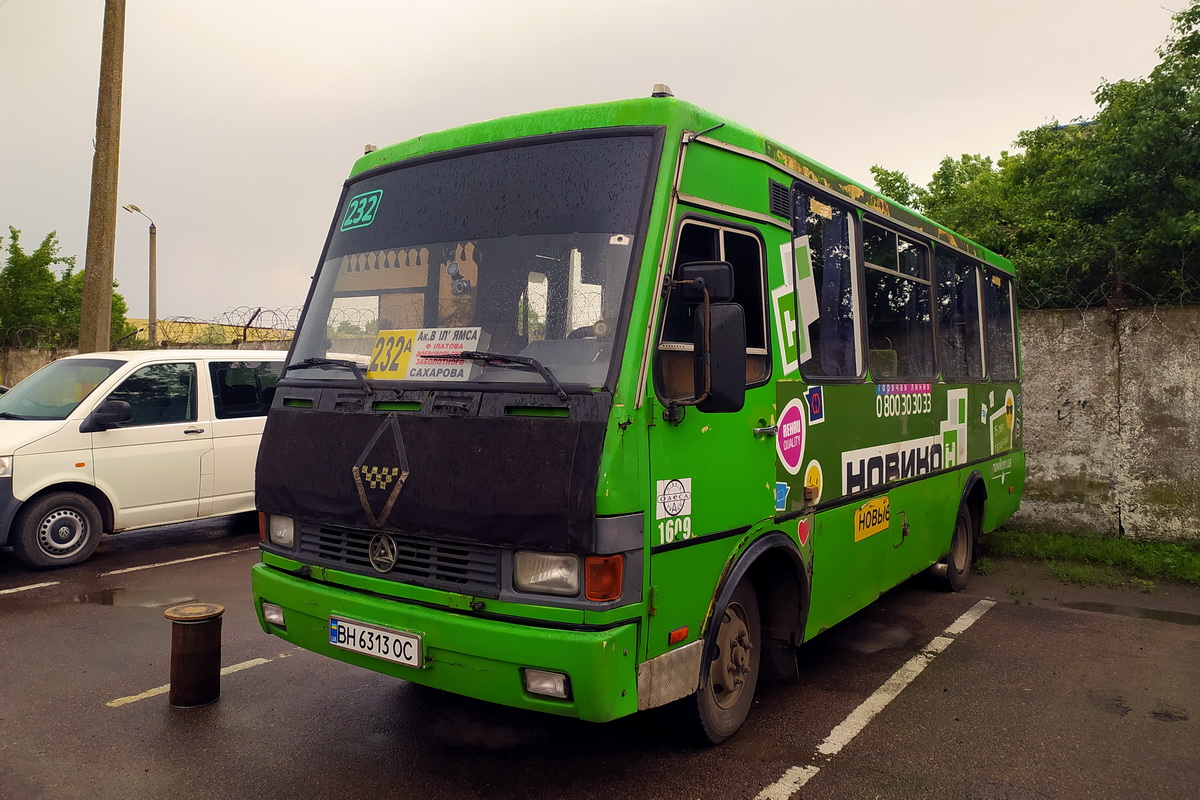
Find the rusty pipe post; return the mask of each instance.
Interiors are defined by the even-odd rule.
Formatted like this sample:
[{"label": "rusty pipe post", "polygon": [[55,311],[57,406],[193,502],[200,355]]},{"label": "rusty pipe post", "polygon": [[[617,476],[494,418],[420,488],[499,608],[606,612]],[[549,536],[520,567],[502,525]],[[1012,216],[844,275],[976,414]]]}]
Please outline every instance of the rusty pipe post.
[{"label": "rusty pipe post", "polygon": [[221,617],[225,610],[223,606],[209,603],[189,603],[168,608],[163,615],[172,622],[169,704],[178,708],[191,708],[215,702],[220,697]]}]

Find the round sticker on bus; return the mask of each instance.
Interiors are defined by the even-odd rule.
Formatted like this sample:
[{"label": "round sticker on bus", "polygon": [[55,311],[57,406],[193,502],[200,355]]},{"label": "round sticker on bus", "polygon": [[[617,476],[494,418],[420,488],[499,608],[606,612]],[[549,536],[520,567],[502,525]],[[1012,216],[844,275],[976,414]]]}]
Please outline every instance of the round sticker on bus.
[{"label": "round sticker on bus", "polygon": [[797,474],[801,469],[803,462],[805,438],[805,406],[802,398],[797,398],[788,402],[779,418],[776,436],[776,448],[780,461],[789,474]]}]

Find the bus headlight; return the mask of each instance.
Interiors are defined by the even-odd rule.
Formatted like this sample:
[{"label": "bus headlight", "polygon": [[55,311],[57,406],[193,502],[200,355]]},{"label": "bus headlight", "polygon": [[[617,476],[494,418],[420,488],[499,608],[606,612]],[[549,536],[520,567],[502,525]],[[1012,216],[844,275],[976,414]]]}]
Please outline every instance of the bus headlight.
[{"label": "bus headlight", "polygon": [[281,547],[292,548],[294,540],[294,523],[292,518],[276,515],[268,515],[268,538],[271,543]]},{"label": "bus headlight", "polygon": [[0,478],[12,477],[12,456],[0,456]]},{"label": "bus headlight", "polygon": [[579,592],[579,556],[567,554],[553,554],[524,551],[518,551],[514,558],[514,585],[517,590],[525,592],[567,596],[576,596]]}]

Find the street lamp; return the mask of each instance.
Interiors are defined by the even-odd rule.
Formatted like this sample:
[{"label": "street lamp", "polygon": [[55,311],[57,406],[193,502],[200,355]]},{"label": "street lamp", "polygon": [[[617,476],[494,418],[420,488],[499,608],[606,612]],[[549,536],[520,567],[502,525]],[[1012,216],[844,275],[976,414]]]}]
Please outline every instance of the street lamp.
[{"label": "street lamp", "polygon": [[148,287],[149,299],[148,324],[148,339],[151,347],[157,346],[157,316],[156,283],[157,276],[156,265],[156,227],[154,221],[137,206],[132,204],[122,206],[126,211],[139,214],[149,220],[149,283]]}]

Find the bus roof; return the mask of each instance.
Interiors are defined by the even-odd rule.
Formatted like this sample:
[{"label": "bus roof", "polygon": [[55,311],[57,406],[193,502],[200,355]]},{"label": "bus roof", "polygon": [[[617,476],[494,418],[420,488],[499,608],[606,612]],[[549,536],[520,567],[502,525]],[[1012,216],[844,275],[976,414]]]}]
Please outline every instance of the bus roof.
[{"label": "bus roof", "polygon": [[625,126],[664,126],[676,143],[684,131],[705,132],[705,138],[725,143],[757,155],[780,170],[843,197],[856,204],[911,228],[922,231],[932,239],[967,253],[1011,274],[1014,270],[1012,263],[1002,256],[818,162],[768,138],[754,130],[671,96],[660,96],[591,104],[514,115],[426,134],[365,154],[355,164],[350,177],[396,162],[470,146],[526,137]]}]

